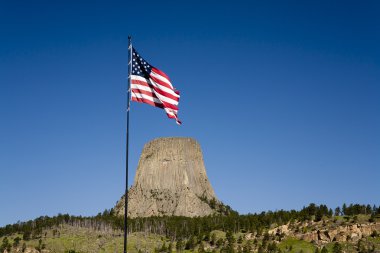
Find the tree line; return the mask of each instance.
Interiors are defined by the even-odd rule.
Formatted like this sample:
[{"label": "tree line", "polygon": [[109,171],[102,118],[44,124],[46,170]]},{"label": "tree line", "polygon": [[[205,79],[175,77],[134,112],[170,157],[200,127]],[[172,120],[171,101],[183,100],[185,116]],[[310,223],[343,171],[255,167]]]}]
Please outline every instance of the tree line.
[{"label": "tree line", "polygon": [[[227,215],[215,215],[203,217],[193,217],[195,218],[173,216],[161,217],[152,217],[128,219],[128,233],[139,232],[152,233],[164,236],[176,241],[195,237],[202,238],[209,236],[210,232],[214,230],[218,230],[235,233],[238,232],[255,232],[259,234],[263,232],[274,224],[278,225],[282,225],[292,221],[304,221],[311,220],[318,221],[325,217],[342,216],[340,215],[353,216],[361,214],[370,215],[370,221],[380,214],[380,207],[368,205],[352,204],[349,205],[343,204],[342,207],[338,207],[333,210],[325,205],[317,205],[312,203],[298,211],[294,210],[287,211],[283,210],[262,212],[260,213],[240,215],[237,212],[230,210]],[[66,214],[59,214],[53,217],[42,216],[34,220],[7,225],[0,228],[0,236],[7,236],[15,233],[19,233],[23,235],[23,240],[36,239],[41,238],[43,231],[47,229],[54,229],[59,233],[56,228],[62,225],[67,225],[90,228],[96,230],[107,231],[123,230],[124,224],[123,217],[115,216],[112,208],[92,217],[73,216]]]}]

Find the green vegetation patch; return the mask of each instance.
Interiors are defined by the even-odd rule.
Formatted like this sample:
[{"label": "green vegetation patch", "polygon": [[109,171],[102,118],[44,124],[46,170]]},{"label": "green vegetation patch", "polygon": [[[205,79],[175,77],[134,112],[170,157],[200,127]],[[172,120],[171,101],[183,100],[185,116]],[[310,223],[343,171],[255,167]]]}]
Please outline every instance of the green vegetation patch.
[{"label": "green vegetation patch", "polygon": [[278,248],[280,248],[282,252],[297,253],[301,253],[299,252],[306,253],[314,253],[316,248],[313,244],[305,241],[294,238],[288,238],[282,241],[278,244]]}]

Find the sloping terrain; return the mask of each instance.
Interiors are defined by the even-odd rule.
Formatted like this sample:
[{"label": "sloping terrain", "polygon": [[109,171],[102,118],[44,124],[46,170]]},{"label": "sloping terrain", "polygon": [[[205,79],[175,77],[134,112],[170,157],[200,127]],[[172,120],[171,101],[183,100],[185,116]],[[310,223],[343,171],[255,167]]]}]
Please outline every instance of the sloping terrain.
[{"label": "sloping terrain", "polygon": [[[380,252],[380,224],[378,218],[369,222],[370,216],[366,215],[359,216],[345,217],[340,216],[329,218],[325,217],[320,221],[315,222],[313,219],[304,221],[292,221],[279,226],[273,224],[266,229],[261,229],[254,231],[247,231],[243,228],[236,230],[227,228],[230,220],[238,222],[245,216],[238,216],[221,220],[227,231],[217,230],[211,230],[207,232],[200,232],[201,223],[212,220],[210,224],[216,222],[217,217],[193,218],[168,218],[166,225],[160,222],[162,218],[157,217],[151,220],[136,220],[130,223],[131,228],[156,223],[157,228],[143,231],[129,233],[128,252],[246,252],[271,253],[338,253],[361,252],[365,253]],[[2,252],[12,253],[17,252],[36,253],[40,252],[47,253],[54,252],[59,253],[94,252],[122,252],[123,246],[123,234],[121,230],[97,223],[89,226],[87,222],[71,222],[31,233],[26,236],[22,233],[13,233],[9,235],[0,237],[0,245]],[[166,231],[168,227],[161,231],[159,227],[166,226],[171,223],[175,226],[188,226],[192,232],[184,238],[179,234],[171,234]],[[197,232],[197,223],[200,227]]]}]

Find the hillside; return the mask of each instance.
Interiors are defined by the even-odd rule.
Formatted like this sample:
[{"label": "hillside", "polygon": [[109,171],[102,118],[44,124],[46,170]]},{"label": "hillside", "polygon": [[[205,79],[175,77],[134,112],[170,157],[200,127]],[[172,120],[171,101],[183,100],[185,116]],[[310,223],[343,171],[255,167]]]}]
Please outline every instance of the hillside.
[{"label": "hillside", "polygon": [[[229,216],[187,217],[160,217],[138,218],[129,220],[129,231],[128,252],[246,252],[269,253],[332,253],[355,252],[380,252],[380,218],[376,208],[375,213],[371,210],[370,214],[360,214],[369,211],[355,207],[367,207],[363,205],[351,205],[345,211],[351,215],[329,215],[330,211],[323,205],[319,206],[312,204],[299,211],[279,211],[245,215],[239,215],[233,212]],[[0,251],[9,253],[18,252],[36,253],[63,252],[71,253],[80,252],[122,252],[123,233],[120,229],[123,220],[114,215],[112,209],[94,217],[77,217],[66,215],[61,215],[54,217],[41,217],[33,221],[6,226],[0,229]],[[328,210],[325,214],[322,210]]]}]

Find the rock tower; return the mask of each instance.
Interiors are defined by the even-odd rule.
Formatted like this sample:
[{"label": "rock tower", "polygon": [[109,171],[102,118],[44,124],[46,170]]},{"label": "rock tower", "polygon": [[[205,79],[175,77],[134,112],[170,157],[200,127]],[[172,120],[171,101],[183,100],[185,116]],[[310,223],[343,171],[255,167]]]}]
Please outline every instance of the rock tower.
[{"label": "rock tower", "polygon": [[[159,138],[150,142],[145,145],[140,158],[133,185],[129,190],[128,217],[169,216],[185,216],[190,217],[210,215],[217,212],[214,207],[210,202],[219,203],[216,198],[214,191],[207,177],[200,146],[196,140],[189,138],[169,137],[171,138]],[[124,195],[114,209],[117,215],[124,215]]]}]

